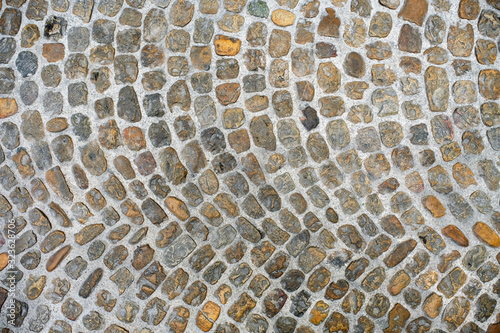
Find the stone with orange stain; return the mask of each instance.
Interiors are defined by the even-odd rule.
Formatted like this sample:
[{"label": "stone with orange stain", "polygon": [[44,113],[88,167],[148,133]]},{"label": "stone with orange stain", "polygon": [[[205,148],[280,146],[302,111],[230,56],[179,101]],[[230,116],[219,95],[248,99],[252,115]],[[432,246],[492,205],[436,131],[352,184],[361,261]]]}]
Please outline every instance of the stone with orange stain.
[{"label": "stone with orange stain", "polygon": [[0,119],[3,119],[11,116],[17,113],[18,111],[18,106],[16,100],[13,98],[0,98]]},{"label": "stone with orange stain", "polygon": [[431,318],[435,318],[440,314],[443,302],[442,300],[442,296],[439,295],[433,292],[433,293],[428,296],[424,302],[422,306],[422,308],[425,314]]},{"label": "stone with orange stain", "polygon": [[214,41],[215,50],[218,55],[225,56],[234,56],[238,54],[240,50],[241,44],[241,40],[223,35],[216,35]]},{"label": "stone with orange stain", "polygon": [[438,218],[442,217],[446,215],[446,209],[442,204],[435,196],[431,195],[422,198],[422,203],[425,208],[431,213],[433,217]]},{"label": "stone with orange stain", "polygon": [[59,197],[63,199],[71,202],[73,200],[74,196],[69,187],[62,171],[59,166],[58,166],[51,169],[46,172],[46,178],[47,182],[51,188]]},{"label": "stone with orange stain", "polygon": [[469,245],[469,241],[467,238],[459,228],[454,225],[448,225],[441,230],[443,234],[444,235],[448,237],[457,244],[461,246],[466,247]]},{"label": "stone with orange stain", "polygon": [[417,74],[421,73],[422,64],[421,66],[421,61],[417,58],[414,57],[402,56],[399,65],[403,70],[406,74],[412,73]]},{"label": "stone with orange stain", "polygon": [[398,332],[402,330],[410,316],[410,312],[403,306],[398,303],[389,311],[388,318],[388,324],[389,326],[384,329],[384,333]]},{"label": "stone with orange stain", "polygon": [[8,253],[6,252],[0,254],[0,271],[4,270],[5,267],[7,267],[9,259]]},{"label": "stone with orange stain", "polygon": [[442,157],[445,162],[447,162],[451,161],[455,159],[459,156],[461,155],[461,151],[460,147],[457,142],[453,141],[453,142],[444,145],[440,147],[441,153],[442,153]]},{"label": "stone with orange stain", "polygon": [[[174,299],[181,294],[187,285],[189,278],[189,274],[182,269],[183,268],[178,268],[169,275],[163,284],[162,289],[162,293],[167,294],[169,301]],[[177,233],[176,237],[179,235]],[[161,246],[164,247],[166,246]]]},{"label": "stone with orange stain", "polygon": [[495,247],[500,247],[500,236],[489,226],[486,223],[482,222],[478,222],[473,226],[473,231],[475,235],[478,239],[491,246],[497,248]]},{"label": "stone with orange stain", "polygon": [[235,103],[238,99],[240,95],[241,91],[241,87],[239,83],[225,83],[216,87],[215,92],[216,90],[216,96],[220,103],[221,104],[225,106],[231,104]]},{"label": "stone with orange stain", "polygon": [[92,209],[96,211],[100,211],[102,209],[106,206],[107,202],[105,198],[98,189],[94,188],[87,192],[86,197],[87,201],[90,205]]},{"label": "stone with orange stain", "polygon": [[69,126],[67,119],[63,117],[58,117],[50,120],[46,123],[46,127],[47,131],[52,132],[60,132],[68,128]]},{"label": "stone with orange stain", "polygon": [[58,266],[64,259],[69,253],[71,249],[71,245],[66,245],[51,256],[48,260],[46,264],[46,268],[48,272],[50,272],[57,268]]},{"label": "stone with orange stain", "polygon": [[47,59],[48,62],[51,63],[60,61],[64,58],[65,54],[65,48],[64,44],[60,43],[51,43],[49,44],[45,44],[43,45],[42,56]]},{"label": "stone with orange stain", "polygon": [[199,211],[201,215],[205,217],[210,224],[214,226],[219,226],[223,221],[223,219],[220,213],[215,206],[207,202],[201,206],[201,207]]},{"label": "stone with orange stain", "polygon": [[407,188],[411,191],[415,193],[419,193],[423,191],[424,189],[424,184],[422,179],[420,175],[417,171],[415,171],[405,176],[405,184]]},{"label": "stone with orange stain", "polygon": [[474,174],[470,168],[465,164],[459,163],[457,163],[453,165],[452,169],[452,173],[453,177],[460,187],[464,188],[464,189],[471,185],[477,185],[477,183],[474,178]]},{"label": "stone with orange stain", "polygon": [[[471,55],[474,44],[474,30],[471,24],[467,24],[462,27],[458,22],[454,25],[450,25],[448,32],[447,41],[447,47],[450,52],[456,57],[468,57]],[[481,73],[485,71],[481,71],[479,77],[479,81],[481,84]],[[499,71],[495,70],[485,70],[488,71]]]},{"label": "stone with orange stain", "polygon": [[256,301],[245,292],[243,292],[239,298],[228,310],[227,314],[233,319],[238,322],[243,322],[251,311],[256,305]]},{"label": "stone with orange stain", "polygon": [[218,318],[220,313],[220,307],[215,303],[209,300],[203,307],[201,311],[198,311],[198,315],[196,319],[196,324],[202,331],[207,332],[213,327],[214,323]]},{"label": "stone with orange stain", "polygon": [[72,226],[72,222],[67,215],[63,208],[61,207],[56,203],[55,202],[51,202],[49,206],[56,217],[59,221],[60,225],[64,227],[70,227]]},{"label": "stone with orange stain", "polygon": [[336,312],[333,312],[325,323],[325,327],[324,332],[349,332],[349,322],[347,318],[342,314],[339,312],[334,311]]},{"label": "stone with orange stain", "polygon": [[12,156],[12,160],[16,163],[18,171],[21,175],[23,179],[32,177],[35,175],[35,171],[33,167],[31,158],[28,153],[24,148],[18,149],[16,154]]},{"label": "stone with orange stain", "polygon": [[478,80],[479,86],[479,91],[484,98],[491,100],[496,100],[500,98],[500,71],[496,69],[485,69],[480,72]]},{"label": "stone with orange stain", "polygon": [[415,283],[419,288],[423,290],[427,290],[437,283],[439,276],[438,272],[433,270],[430,270],[419,275],[415,281]]},{"label": "stone with orange stain", "polygon": [[295,14],[287,10],[281,9],[276,9],[272,14],[271,18],[274,23],[279,26],[286,27],[284,26],[289,26],[293,24],[295,20]]},{"label": "stone with orange stain", "polygon": [[[29,48],[31,47],[39,40],[40,36],[40,32],[38,26],[34,24],[27,24],[23,29],[21,35],[21,47],[25,48]],[[0,8],[1,10],[1,6],[0,4]]]},{"label": "stone with orange stain", "polygon": [[428,4],[427,0],[406,0],[404,6],[400,12],[399,11],[398,17],[402,17],[403,19],[414,23],[420,26],[422,26],[425,17],[428,10]]},{"label": "stone with orange stain", "polygon": [[461,0],[459,5],[458,12],[458,16],[463,19],[471,20],[475,20],[479,14],[480,12],[479,0]]},{"label": "stone with orange stain", "polygon": [[185,307],[181,306],[179,306],[174,308],[172,313],[171,313],[167,323],[169,328],[170,332],[179,333],[180,333],[184,332],[187,326],[190,315],[189,309]]},{"label": "stone with orange stain", "polygon": [[129,198],[128,198],[120,205],[120,209],[123,214],[128,217],[131,222],[135,224],[140,225],[144,222],[144,216],[141,211],[139,207],[134,201]]},{"label": "stone with orange stain", "polygon": [[321,300],[316,303],[314,307],[311,311],[309,321],[315,325],[320,325],[326,318],[328,314],[329,310],[329,305],[323,301]]},{"label": "stone with orange stain", "polygon": [[190,214],[188,209],[185,203],[181,200],[175,197],[171,196],[170,196],[165,199],[165,204],[170,211],[178,218],[183,221],[190,217]]},{"label": "stone with orange stain", "polygon": [[463,286],[467,279],[467,275],[463,270],[458,267],[456,267],[446,275],[437,286],[437,288],[446,298],[450,298],[454,296],[458,291]]},{"label": "stone with orange stain", "polygon": [[238,204],[234,201],[233,196],[230,195],[226,193],[220,193],[214,198],[214,202],[217,204],[218,208],[231,217],[235,217],[239,216],[240,212]]},{"label": "stone with orange stain", "polygon": [[29,300],[34,300],[38,298],[42,292],[46,284],[47,277],[44,275],[40,276],[30,275],[26,282],[26,287],[24,291],[27,296]]},{"label": "stone with orange stain", "polygon": [[104,225],[101,223],[97,224],[93,224],[85,226],[80,232],[75,234],[75,240],[79,245],[83,245],[88,243],[94,239],[104,231],[105,229]]},{"label": "stone with orange stain", "polygon": [[399,294],[411,281],[411,280],[410,276],[403,270],[399,270],[390,280],[387,289],[391,295],[395,296]]},{"label": "stone with orange stain", "polygon": [[248,133],[246,129],[240,129],[238,130],[233,132],[228,135],[228,139],[229,143],[234,150],[238,153],[241,153],[250,149],[250,139]]},{"label": "stone with orange stain", "polygon": [[318,34],[321,36],[332,37],[336,38],[340,37],[340,28],[341,22],[339,17],[337,17],[335,10],[331,8],[326,8],[327,15],[323,16],[319,24],[318,29]]},{"label": "stone with orange stain", "polygon": [[461,255],[459,254],[461,253],[456,250],[454,250],[449,253],[442,254],[439,258],[439,262],[437,266],[438,270],[442,273],[446,272],[451,266],[455,261],[459,259]]},{"label": "stone with orange stain", "polygon": [[231,287],[226,284],[223,284],[216,290],[215,295],[216,296],[217,296],[222,304],[226,304],[229,299],[232,295],[232,292]]},{"label": "stone with orange stain", "polygon": [[405,241],[398,244],[388,256],[384,259],[384,263],[390,268],[395,266],[399,264],[400,262],[406,258],[409,253],[411,253],[417,244],[417,242],[413,239],[409,239]]},{"label": "stone with orange stain", "polygon": [[123,138],[124,142],[130,150],[137,151],[146,148],[146,142],[145,138],[144,133],[141,128],[133,126],[134,127],[129,127],[123,130]]}]

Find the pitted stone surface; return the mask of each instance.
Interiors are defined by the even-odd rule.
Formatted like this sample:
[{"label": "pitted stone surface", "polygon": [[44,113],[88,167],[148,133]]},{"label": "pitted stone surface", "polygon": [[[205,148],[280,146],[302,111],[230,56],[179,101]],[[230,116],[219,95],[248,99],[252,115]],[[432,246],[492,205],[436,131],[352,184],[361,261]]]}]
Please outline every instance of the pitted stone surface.
[{"label": "pitted stone surface", "polygon": [[500,31],[500,2],[493,0],[5,0],[0,7],[0,221],[0,328],[2,332],[102,332],[106,333],[199,332],[497,332],[500,326],[499,300],[500,230],[500,71],[497,63]]}]

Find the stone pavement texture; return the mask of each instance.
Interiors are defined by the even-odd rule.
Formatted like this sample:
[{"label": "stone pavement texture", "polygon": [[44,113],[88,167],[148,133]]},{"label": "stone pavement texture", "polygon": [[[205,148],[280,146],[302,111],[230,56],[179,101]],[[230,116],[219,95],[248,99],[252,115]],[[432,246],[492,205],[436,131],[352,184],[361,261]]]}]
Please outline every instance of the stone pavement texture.
[{"label": "stone pavement texture", "polygon": [[[0,284],[0,332],[100,333],[226,332],[358,332],[500,332],[499,294],[500,202],[500,75],[499,66],[500,0],[3,0],[0,7]],[[9,265],[9,234],[15,235],[15,264]]]}]

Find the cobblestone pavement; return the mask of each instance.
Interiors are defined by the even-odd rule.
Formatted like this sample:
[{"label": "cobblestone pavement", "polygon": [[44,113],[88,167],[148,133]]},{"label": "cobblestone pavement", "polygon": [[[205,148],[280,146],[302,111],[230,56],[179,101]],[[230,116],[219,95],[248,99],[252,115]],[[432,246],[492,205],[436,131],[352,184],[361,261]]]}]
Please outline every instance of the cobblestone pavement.
[{"label": "cobblestone pavement", "polygon": [[1,333],[54,332],[148,333],[179,332],[385,332],[500,332],[499,294],[500,228],[500,70],[496,61],[500,30],[500,0],[3,0],[0,13],[0,277]]}]

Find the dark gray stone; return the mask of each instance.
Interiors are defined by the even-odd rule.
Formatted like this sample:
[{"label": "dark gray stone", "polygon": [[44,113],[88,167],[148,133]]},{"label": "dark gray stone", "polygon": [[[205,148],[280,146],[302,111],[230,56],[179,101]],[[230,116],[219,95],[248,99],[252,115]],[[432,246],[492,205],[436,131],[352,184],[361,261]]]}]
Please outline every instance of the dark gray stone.
[{"label": "dark gray stone", "polygon": [[[38,68],[38,60],[37,56],[33,53],[29,51],[23,51],[18,54],[16,61],[16,67],[19,72],[23,78],[29,77],[34,75]],[[2,49],[2,44],[0,40],[0,52]]]},{"label": "dark gray stone", "polygon": [[11,37],[2,37],[4,38],[0,38],[0,64],[5,64],[9,63],[9,62],[15,53],[16,49],[16,44],[17,46],[15,39]]},{"label": "dark gray stone", "polygon": [[37,100],[38,96],[38,85],[33,81],[26,81],[21,84],[21,85],[19,89],[19,93],[21,97],[22,102],[26,105],[29,106],[31,105]]},{"label": "dark gray stone", "polygon": [[117,112],[119,117],[127,121],[132,122],[136,122],[140,121],[142,117],[140,108],[136,92],[132,86],[126,86],[121,89],[119,93],[119,99],[117,105]]},{"label": "dark gray stone", "polygon": [[88,90],[86,84],[83,82],[79,82],[77,83],[72,83],[68,85],[68,103],[73,107],[81,105],[86,105],[87,103]]}]

